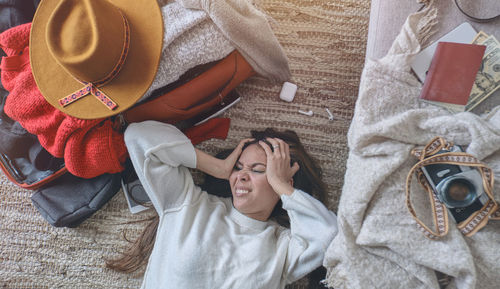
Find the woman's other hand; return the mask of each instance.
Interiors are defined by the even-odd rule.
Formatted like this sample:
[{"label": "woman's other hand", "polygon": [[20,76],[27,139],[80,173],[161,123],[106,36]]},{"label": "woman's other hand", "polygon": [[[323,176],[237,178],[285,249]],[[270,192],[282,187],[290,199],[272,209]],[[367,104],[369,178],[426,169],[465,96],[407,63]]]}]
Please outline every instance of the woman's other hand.
[{"label": "woman's other hand", "polygon": [[200,150],[195,148],[197,159],[197,169],[214,177],[222,179],[229,179],[230,174],[231,174],[236,162],[241,154],[243,146],[248,142],[255,139],[249,138],[241,140],[237,146],[227,158],[222,160],[214,157]]},{"label": "woman's other hand", "polygon": [[290,158],[289,145],[281,139],[275,138],[267,138],[266,140],[270,143],[273,149],[263,141],[259,141],[259,145],[263,148],[266,153],[267,158],[266,171],[266,175],[269,183],[277,194],[281,195],[284,194],[290,195],[294,192],[293,183],[293,176],[300,168],[298,163],[294,161],[293,165],[290,165]]},{"label": "woman's other hand", "polygon": [[223,160],[221,168],[221,175],[219,178],[225,179],[229,179],[229,177],[231,174],[238,159],[242,152],[243,147],[246,143],[255,140],[252,138],[245,138],[247,139],[242,139],[237,146],[226,159]]}]

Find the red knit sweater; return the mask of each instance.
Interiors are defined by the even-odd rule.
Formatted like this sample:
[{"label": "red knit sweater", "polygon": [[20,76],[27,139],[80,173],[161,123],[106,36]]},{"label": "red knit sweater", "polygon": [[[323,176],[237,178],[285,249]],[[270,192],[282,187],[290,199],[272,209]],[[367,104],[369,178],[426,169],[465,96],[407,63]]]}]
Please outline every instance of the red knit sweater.
[{"label": "red knit sweater", "polygon": [[6,101],[4,109],[7,115],[18,122],[28,131],[37,136],[42,146],[55,157],[64,158],[66,166],[69,172],[79,177],[90,178],[106,173],[116,173],[123,170],[123,164],[127,156],[127,152],[123,138],[123,134],[113,129],[113,123],[108,119],[83,120],[65,114],[55,108],[46,101],[36,86],[29,63],[29,37],[31,22],[10,29],[0,34],[0,45],[8,56],[2,59],[1,70],[1,79],[4,86],[10,93]]}]

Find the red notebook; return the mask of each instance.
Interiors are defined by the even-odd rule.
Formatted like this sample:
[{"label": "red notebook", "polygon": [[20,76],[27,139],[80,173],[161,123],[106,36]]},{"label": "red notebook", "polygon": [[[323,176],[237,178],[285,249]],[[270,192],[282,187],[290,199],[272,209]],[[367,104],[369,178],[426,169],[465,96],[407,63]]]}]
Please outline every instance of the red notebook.
[{"label": "red notebook", "polygon": [[471,90],[478,71],[480,67],[486,46],[482,45],[456,43],[448,42],[439,42],[431,62],[421,93],[420,98],[425,101],[451,104],[459,110],[463,110],[468,101]]}]

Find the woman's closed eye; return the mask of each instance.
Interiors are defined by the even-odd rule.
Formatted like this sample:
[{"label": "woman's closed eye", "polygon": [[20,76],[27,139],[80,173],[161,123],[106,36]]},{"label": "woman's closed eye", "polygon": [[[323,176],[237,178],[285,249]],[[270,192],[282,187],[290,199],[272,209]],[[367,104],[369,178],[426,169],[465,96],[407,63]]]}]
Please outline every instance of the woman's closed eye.
[{"label": "woman's closed eye", "polygon": [[266,172],[266,170],[261,168],[257,169],[258,168],[254,168],[253,170],[252,168],[252,172],[259,173],[261,174]]},{"label": "woman's closed eye", "polygon": [[[266,172],[266,167],[260,164],[256,164],[251,167],[251,172],[257,173],[261,174]],[[239,164],[236,164],[233,169],[235,171],[239,171],[243,169],[243,165]]]}]

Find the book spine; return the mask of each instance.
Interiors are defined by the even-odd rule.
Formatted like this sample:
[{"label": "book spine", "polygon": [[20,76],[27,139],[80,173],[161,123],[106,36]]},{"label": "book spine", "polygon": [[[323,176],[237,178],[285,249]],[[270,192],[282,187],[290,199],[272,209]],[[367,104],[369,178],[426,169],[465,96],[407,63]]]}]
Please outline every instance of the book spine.
[{"label": "book spine", "polygon": [[443,47],[440,42],[438,44],[433,57],[426,76],[419,98],[422,99],[427,99],[427,97],[430,91],[434,81],[434,73],[440,61]]}]

